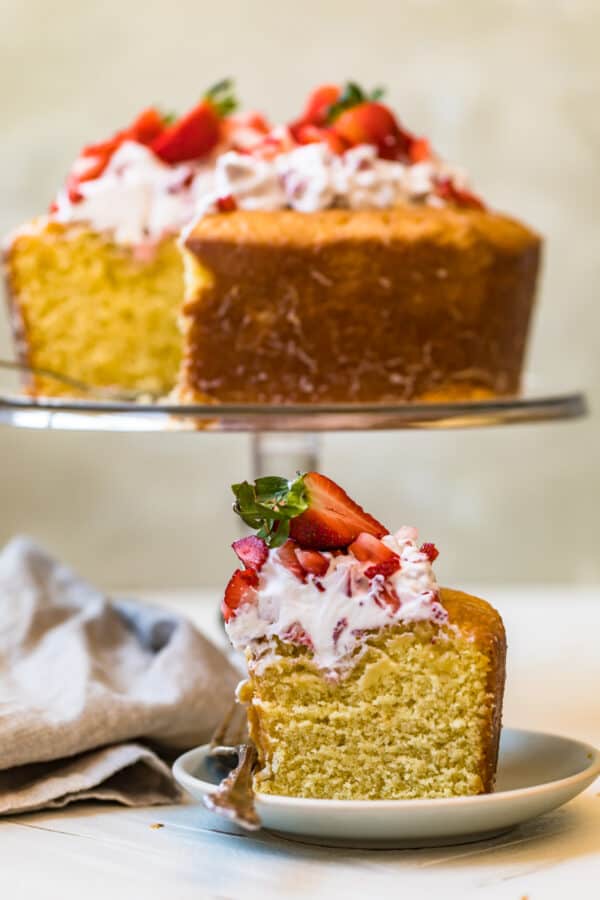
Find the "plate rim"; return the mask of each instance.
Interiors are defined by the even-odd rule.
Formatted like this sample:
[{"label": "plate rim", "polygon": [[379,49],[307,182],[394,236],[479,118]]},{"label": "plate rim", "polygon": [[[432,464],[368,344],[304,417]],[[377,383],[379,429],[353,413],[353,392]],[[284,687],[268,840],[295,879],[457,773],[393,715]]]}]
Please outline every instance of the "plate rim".
[{"label": "plate rim", "polygon": [[[590,785],[600,774],[600,749],[591,744],[565,735],[538,730],[522,728],[514,728],[507,726],[502,731],[524,735],[558,739],[566,741],[582,750],[588,757],[588,764],[580,772],[561,778],[525,787],[474,795],[445,798],[430,798],[366,800],[350,800],[292,797],[270,794],[256,793],[256,802],[275,808],[283,806],[296,809],[309,808],[319,808],[351,810],[377,809],[384,810],[398,810],[422,805],[429,809],[503,802],[511,802],[525,796],[540,795],[576,784],[589,779]],[[205,743],[189,750],[179,756],[172,765],[173,776],[185,787],[188,779],[198,787],[202,786],[207,792],[216,786],[192,774],[185,767],[186,762],[206,750],[210,744]]]}]

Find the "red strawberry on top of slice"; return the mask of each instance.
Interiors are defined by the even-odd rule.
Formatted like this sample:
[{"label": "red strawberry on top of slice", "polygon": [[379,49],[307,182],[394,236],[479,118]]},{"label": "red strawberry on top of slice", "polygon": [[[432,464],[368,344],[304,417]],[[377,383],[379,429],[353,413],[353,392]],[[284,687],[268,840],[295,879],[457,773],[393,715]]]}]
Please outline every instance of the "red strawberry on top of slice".
[{"label": "red strawberry on top of slice", "polygon": [[296,554],[297,544],[292,540],[288,539],[277,551],[277,556],[282,565],[286,568],[301,581],[305,581],[306,572],[299,560]]},{"label": "red strawberry on top of slice", "polygon": [[253,602],[256,597],[256,588],[258,584],[258,573],[252,569],[239,569],[235,571],[227,585],[222,603],[221,610],[225,622],[227,622],[236,615],[236,611],[244,604]]},{"label": "red strawberry on top of slice", "polygon": [[317,88],[310,94],[301,116],[288,127],[297,140],[296,132],[303,125],[326,126],[330,110],[338,101],[340,97],[341,91],[339,86],[330,84],[326,84]]},{"label": "red strawberry on top of slice", "polygon": [[333,130],[352,147],[361,144],[376,145],[380,157],[391,160],[409,161],[412,136],[401,128],[391,110],[383,104],[375,101],[366,101],[344,110],[334,121]]},{"label": "red strawberry on top of slice", "polygon": [[421,545],[419,550],[426,555],[431,563],[435,561],[439,555],[439,551],[434,543],[426,542]]},{"label": "red strawberry on top of slice", "polygon": [[262,568],[268,557],[268,547],[263,539],[255,535],[251,535],[233,542],[232,547],[237,556],[244,565],[246,569],[252,569],[258,572]]},{"label": "red strawberry on top of slice", "polygon": [[234,111],[237,104],[233,94],[233,85],[227,78],[213,87],[206,93],[199,104],[164,130],[150,145],[154,153],[165,162],[171,165],[200,158],[206,155],[218,144],[222,134],[222,118]]},{"label": "red strawberry on top of slice", "polygon": [[310,472],[303,476],[308,509],[290,521],[290,536],[304,548],[326,550],[346,548],[362,531],[380,537],[388,533],[386,528],[348,496],[342,488],[329,478],[319,473]]},{"label": "red strawberry on top of slice", "polygon": [[320,552],[315,550],[306,550],[299,547],[295,549],[295,554],[298,561],[305,573],[317,576],[324,576],[329,567],[329,559]]},{"label": "red strawberry on top of slice", "polygon": [[363,533],[347,548],[359,561],[372,563],[365,570],[364,574],[371,579],[378,575],[389,576],[401,568],[401,561],[397,554],[395,553],[373,534]]}]

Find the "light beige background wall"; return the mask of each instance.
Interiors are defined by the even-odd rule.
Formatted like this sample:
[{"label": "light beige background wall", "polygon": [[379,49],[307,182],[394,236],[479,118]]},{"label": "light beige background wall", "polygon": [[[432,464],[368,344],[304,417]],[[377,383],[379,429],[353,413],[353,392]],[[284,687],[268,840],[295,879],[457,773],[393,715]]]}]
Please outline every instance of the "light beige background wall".
[{"label": "light beige background wall", "polygon": [[[80,144],[109,133],[149,102],[183,110],[220,76],[234,74],[246,104],[283,118],[297,111],[308,89],[321,81],[352,77],[369,85],[387,83],[391,99],[410,128],[430,135],[439,151],[470,168],[475,184],[493,205],[520,215],[547,236],[546,265],[529,367],[553,385],[587,387],[593,405],[599,401],[600,249],[600,5],[597,0],[301,0],[263,0],[219,2],[135,0],[1,0],[0,103],[1,112],[0,227],[4,231],[45,208]],[[388,524],[414,523],[442,548],[438,572],[456,585],[468,580],[600,582],[598,526],[600,423],[595,417],[583,423],[473,432],[334,435],[324,441],[323,467]],[[249,474],[248,440],[244,437],[207,435],[95,435],[1,430],[0,435],[0,541],[19,531],[28,531],[103,585],[180,586],[221,582],[233,565],[228,543],[236,533],[228,496],[229,483]],[[0,351],[5,356],[10,342],[3,322]]]}]

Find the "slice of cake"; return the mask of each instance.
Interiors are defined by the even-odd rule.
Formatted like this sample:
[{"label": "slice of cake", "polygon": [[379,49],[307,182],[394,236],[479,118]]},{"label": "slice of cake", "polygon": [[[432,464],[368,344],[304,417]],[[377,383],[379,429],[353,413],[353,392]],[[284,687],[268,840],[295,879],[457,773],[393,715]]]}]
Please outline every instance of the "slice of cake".
[{"label": "slice of cake", "polygon": [[461,171],[441,160],[426,141],[405,129],[377,94],[368,95],[355,85],[323,86],[312,93],[302,115],[287,125],[272,127],[261,114],[236,115],[229,81],[213,87],[191,111],[173,122],[152,107],[108,140],[84,147],[47,217],[30,222],[11,237],[5,254],[10,307],[19,359],[33,370],[27,386],[34,394],[70,393],[71,387],[34,371],[50,369],[95,387],[111,387],[160,394],[175,387],[182,402],[384,402],[468,399],[510,394],[518,390],[537,275],[540,240],[531,230],[506,217],[486,210]]},{"label": "slice of cake", "polygon": [[239,699],[247,705],[250,732],[260,755],[254,786],[258,792],[310,798],[357,799],[440,798],[483,793],[493,790],[498,750],[505,671],[505,635],[500,615],[484,600],[438,586],[431,566],[438,553],[433,543],[418,544],[415,529],[405,527],[392,535],[324,475],[309,473],[290,483],[277,477],[234,486],[237,512],[260,533],[234,542],[234,548],[245,568],[236,570],[227,587],[222,609],[231,643],[246,653],[249,677],[239,688]]}]

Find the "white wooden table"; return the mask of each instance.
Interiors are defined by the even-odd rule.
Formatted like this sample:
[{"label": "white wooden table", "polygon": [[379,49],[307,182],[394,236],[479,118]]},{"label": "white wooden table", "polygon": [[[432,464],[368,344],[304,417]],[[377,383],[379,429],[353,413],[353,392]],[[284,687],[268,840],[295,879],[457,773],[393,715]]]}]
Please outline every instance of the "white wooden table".
[{"label": "white wooden table", "polygon": [[[271,837],[268,833],[246,834],[194,805],[129,810],[109,805],[79,805],[63,811],[0,819],[0,898],[9,900],[72,900],[115,900],[119,897],[170,900],[297,898],[368,898],[484,898],[596,900],[600,897],[600,781],[565,807],[500,838],[483,843],[417,851],[364,851],[322,848]],[[600,590],[523,588],[488,589],[480,590],[503,612],[509,639],[509,660],[505,718],[507,724],[562,733],[600,745]],[[186,611],[213,638],[220,639],[215,613],[215,596],[179,594],[151,598]]]}]

